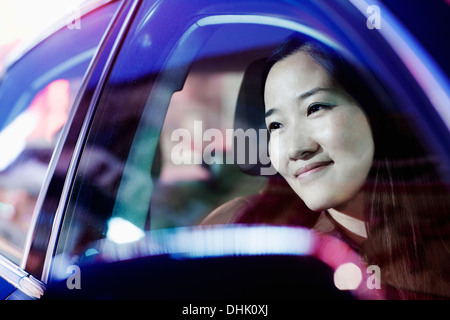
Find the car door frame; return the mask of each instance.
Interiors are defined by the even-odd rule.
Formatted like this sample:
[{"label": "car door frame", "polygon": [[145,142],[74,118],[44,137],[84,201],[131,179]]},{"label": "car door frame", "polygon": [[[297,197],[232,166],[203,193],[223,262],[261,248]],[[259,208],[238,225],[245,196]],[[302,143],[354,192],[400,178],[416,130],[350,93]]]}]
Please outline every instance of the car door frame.
[{"label": "car door frame", "polygon": [[[284,16],[275,17],[270,10],[270,6],[261,6],[256,14],[243,4],[234,3],[238,9],[229,9],[226,14],[222,11],[223,7],[218,6],[218,12],[212,4],[208,9],[203,9],[201,1],[190,6],[185,17],[179,19],[187,23],[181,27],[181,22],[174,23],[170,18],[183,11],[183,3],[175,8],[170,6],[175,2],[155,1],[144,16],[154,18],[159,15],[159,19],[166,19],[165,24],[175,26],[172,30],[166,29],[171,34],[163,39],[168,42],[173,42],[173,34],[181,35],[189,31],[189,21],[191,27],[211,25],[226,23],[261,23],[261,19],[265,18],[263,24],[281,26],[297,31],[316,33],[310,28],[294,28],[293,25],[303,25],[303,22],[290,23],[293,18],[291,13],[286,10],[288,1],[283,2],[285,6],[284,8],[287,19],[283,22]],[[368,40],[363,38],[365,33],[360,29],[367,28],[363,10],[351,4],[342,4],[334,7],[323,1],[318,1],[317,7],[322,8],[321,15],[327,13],[331,16],[344,17],[349,17],[356,12],[361,11],[358,19],[351,19],[346,26],[352,33],[356,37],[366,45],[364,52],[358,54],[358,58],[366,54],[375,62],[379,62],[384,69],[378,72],[386,72],[388,76],[380,76],[381,80],[390,80],[394,83],[403,77],[408,83],[394,87],[405,96],[408,92],[407,87],[418,88],[416,93],[420,100],[426,101],[426,90],[418,84],[416,79],[406,67],[407,58],[395,51],[396,47],[392,46],[390,37],[398,36],[398,30],[404,36],[408,31],[403,31],[400,27],[396,30],[391,29],[386,31],[389,35],[378,33],[371,40],[378,40],[383,48],[389,49],[387,53],[375,52],[376,44],[369,45]],[[91,113],[83,126],[83,132],[78,142],[77,149],[77,155],[72,158],[71,171],[66,180],[66,188],[63,195],[64,199],[60,203],[52,232],[52,236],[45,260],[45,268],[42,278],[48,280],[50,275],[52,259],[55,253],[55,249],[71,188],[74,182],[78,161],[86,141],[86,134],[94,114]],[[168,48],[164,47],[164,52],[159,55],[157,61],[153,61],[155,70],[161,71],[168,58],[173,47]],[[397,76],[392,73],[392,66],[382,62],[382,56],[387,56],[400,64],[393,69],[402,71],[403,76]],[[97,89],[97,94],[91,102],[90,111],[94,112],[103,89],[106,83],[102,83]],[[349,36],[342,36],[345,32],[341,30],[338,43],[343,41],[345,45],[356,50],[354,44],[350,43]],[[413,39],[409,39],[405,44],[406,48],[413,47],[418,50],[416,54],[427,55],[415,46]],[[433,132],[429,131],[426,135],[443,139]],[[386,21],[395,22],[395,17],[386,16]],[[299,2],[298,8],[304,5],[313,6],[305,0],[305,4]],[[133,59],[124,62],[135,62],[136,53],[133,51]],[[131,73],[134,71],[130,68],[122,68]],[[157,101],[161,102],[163,98],[159,96]],[[107,71],[102,79],[106,80]],[[122,34],[124,41],[127,34]],[[143,21],[133,21],[138,24]],[[120,45],[115,49],[120,51]],[[162,118],[164,113],[158,113]],[[195,16],[188,16],[194,12]],[[112,54],[117,57],[118,52]],[[232,1],[227,5],[232,6]],[[310,25],[306,21],[304,25]],[[116,63],[114,68],[119,67]],[[176,46],[176,41],[172,44]],[[110,64],[107,68],[112,68]],[[449,153],[444,153],[447,157]]]},{"label": "car door frame", "polygon": [[[14,271],[15,276],[21,277],[16,287],[30,288],[34,289],[33,285],[37,283],[38,287],[45,288],[44,284],[48,281],[65,210],[75,178],[77,168],[92,120],[107,79],[126,36],[127,32],[142,1],[138,0],[131,0],[123,3],[103,40],[99,50],[94,59],[74,106],[75,110],[70,119],[70,123],[64,128],[63,137],[58,145],[51,163],[49,174],[38,201],[32,226],[30,230],[25,257],[20,269]],[[47,202],[47,192],[52,189],[53,175],[55,168],[60,165],[68,169],[63,186],[55,191],[61,196],[56,208],[54,204]],[[31,255],[38,258],[39,268],[29,273],[22,274],[23,270],[31,270],[36,262],[27,258]],[[77,136],[77,142],[74,147],[65,143],[68,136]],[[69,162],[59,157],[64,150],[69,151],[72,155]],[[81,126],[70,125],[76,123],[75,118],[83,117]],[[94,88],[96,89],[90,92],[87,88]],[[8,269],[13,272],[14,267]]]},{"label": "car door frame", "polygon": [[[26,241],[24,256],[19,266],[0,255],[0,278],[11,287],[2,291],[2,299],[38,299],[44,294],[47,280],[45,271],[51,263],[54,248],[68,193],[72,184],[74,168],[78,160],[86,133],[98,99],[101,94],[102,88],[115,56],[131,21],[139,5],[139,0],[121,1],[107,28],[88,68],[66,123],[53,153],[45,179],[36,203]],[[54,182],[57,167],[66,169],[64,185],[58,188],[58,184]],[[60,196],[59,204],[55,207],[48,197],[49,191]],[[107,2],[98,1],[96,6],[91,5],[90,9],[85,14],[111,2],[119,2],[114,0]],[[78,143],[74,146],[67,143],[68,137],[75,137]],[[72,156],[70,158],[60,156],[63,152]]]}]

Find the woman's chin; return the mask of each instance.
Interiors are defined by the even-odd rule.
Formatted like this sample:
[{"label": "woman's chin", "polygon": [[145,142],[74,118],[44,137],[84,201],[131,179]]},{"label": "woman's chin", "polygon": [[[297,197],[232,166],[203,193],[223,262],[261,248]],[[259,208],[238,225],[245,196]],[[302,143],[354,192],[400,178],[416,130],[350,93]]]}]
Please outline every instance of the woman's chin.
[{"label": "woman's chin", "polygon": [[332,207],[327,203],[325,202],[315,201],[312,200],[308,201],[304,200],[305,203],[307,207],[311,210],[315,212],[320,212],[328,209]]}]

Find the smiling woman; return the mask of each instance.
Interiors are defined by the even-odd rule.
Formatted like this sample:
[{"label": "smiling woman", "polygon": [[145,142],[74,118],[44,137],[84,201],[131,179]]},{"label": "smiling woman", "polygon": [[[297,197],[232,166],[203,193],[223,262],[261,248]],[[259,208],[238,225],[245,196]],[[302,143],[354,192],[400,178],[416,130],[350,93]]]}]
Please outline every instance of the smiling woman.
[{"label": "smiling woman", "polygon": [[266,124],[270,134],[269,150],[272,164],[311,211],[322,212],[321,216],[335,226],[334,230],[352,244],[369,264],[378,265],[382,271],[384,284],[391,288],[392,297],[413,298],[450,297],[450,284],[447,280],[450,262],[448,217],[449,213],[448,188],[440,179],[432,157],[414,134],[415,126],[405,113],[394,112],[386,96],[378,97],[356,70],[335,51],[312,39],[302,39],[294,37],[281,45],[268,61],[264,75],[264,95],[266,111]]},{"label": "smiling woman", "polygon": [[266,109],[273,112],[265,118],[271,137],[269,150],[273,165],[311,210],[318,211],[346,204],[347,210],[352,207],[366,179],[372,163],[374,147],[370,126],[361,108],[343,89],[335,85],[330,77],[322,67],[316,63],[312,57],[300,50],[277,63],[271,69],[267,77],[265,95]]},{"label": "smiling woman", "polygon": [[308,37],[293,36],[281,44],[267,60],[262,73],[261,94],[264,98],[265,123],[270,135],[269,150],[271,163],[282,178],[273,177],[259,195],[236,199],[216,209],[203,223],[262,223],[306,226],[321,233],[331,234],[345,242],[357,252],[365,263],[379,268],[387,299],[450,298],[450,283],[448,279],[450,260],[449,190],[439,164],[440,156],[421,140],[417,119],[407,111],[371,73],[348,62],[338,51]]}]

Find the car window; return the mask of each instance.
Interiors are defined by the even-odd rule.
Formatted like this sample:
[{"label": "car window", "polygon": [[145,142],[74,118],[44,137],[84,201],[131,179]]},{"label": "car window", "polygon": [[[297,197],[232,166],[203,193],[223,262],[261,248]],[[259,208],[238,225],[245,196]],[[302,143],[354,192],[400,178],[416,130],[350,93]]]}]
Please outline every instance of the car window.
[{"label": "car window", "polygon": [[[266,138],[267,132],[263,123],[260,131],[252,131],[240,125],[236,117],[236,107],[245,71],[252,63],[268,56],[277,44],[292,32],[288,29],[252,24],[231,24],[218,27],[202,28],[183,36],[167,59],[160,73],[143,77],[131,86],[119,83],[101,97],[106,108],[97,111],[80,163],[74,189],[69,202],[57,250],[57,256],[71,259],[93,253],[88,245],[103,238],[120,244],[135,240],[148,230],[198,225],[208,214],[221,205],[237,197],[256,194],[266,185],[267,176],[248,173],[249,158],[260,158],[257,154],[245,154],[244,147],[252,144],[259,134]],[[268,165],[268,154],[255,149],[256,153],[261,152],[264,164]],[[239,131],[234,129],[241,126]]]},{"label": "car window", "polygon": [[22,257],[27,232],[30,225],[32,215],[47,169],[50,159],[61,129],[67,120],[70,108],[81,81],[81,77],[54,80],[38,92],[24,112],[23,112],[0,132],[0,144],[3,151],[0,166],[0,198],[1,204],[0,217],[1,251],[12,260],[18,262]]},{"label": "car window", "polygon": [[2,150],[0,157],[0,253],[18,265],[23,258],[27,235],[40,191],[46,177],[48,166],[64,125],[67,121],[84,76],[104,32],[116,8],[116,3],[98,9],[94,12],[80,17],[82,23],[78,29],[71,26],[64,27],[34,47],[13,64],[4,72],[0,86],[1,115],[0,128],[0,146]]},{"label": "car window", "polygon": [[[153,14],[151,18],[137,15],[135,27],[131,29],[118,57],[95,113],[79,163],[67,206],[56,250],[56,260],[53,271],[65,273],[67,265],[79,259],[88,261],[97,257],[99,241],[121,244],[135,241],[145,236],[145,231],[197,225],[217,209],[226,204],[229,211],[239,212],[241,206],[248,204],[247,197],[258,193],[277,179],[267,160],[267,150],[259,147],[267,143],[265,125],[252,120],[257,118],[256,113],[241,114],[238,107],[242,103],[259,103],[240,96],[242,87],[249,84],[245,81],[255,66],[268,56],[280,42],[295,32],[305,33],[333,47],[335,43],[324,35],[335,31],[319,32],[294,22],[272,17],[265,19],[255,16],[214,16],[202,18],[195,23],[181,28],[176,23],[171,31],[158,29],[158,14]],[[358,50],[352,61],[381,62],[374,57],[374,52],[365,47],[366,51]],[[385,87],[395,82],[386,65],[380,63],[374,72],[387,73]],[[393,106],[409,113],[412,104],[405,103]],[[359,44],[346,39],[345,47],[352,49]],[[408,75],[400,66],[401,75]],[[303,221],[291,221],[295,225]]]}]

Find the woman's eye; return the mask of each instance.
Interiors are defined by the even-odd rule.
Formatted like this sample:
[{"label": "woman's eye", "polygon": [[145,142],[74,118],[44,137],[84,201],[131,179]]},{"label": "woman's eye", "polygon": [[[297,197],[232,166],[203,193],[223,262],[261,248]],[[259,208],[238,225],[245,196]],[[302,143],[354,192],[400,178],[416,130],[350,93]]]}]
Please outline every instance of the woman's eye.
[{"label": "woman's eye", "polygon": [[268,127],[269,132],[272,132],[274,130],[280,129],[282,126],[283,125],[277,122],[271,122]]},{"label": "woman's eye", "polygon": [[323,104],[313,104],[309,106],[307,110],[307,114],[308,116],[322,109],[327,109],[332,107],[331,105]]}]

